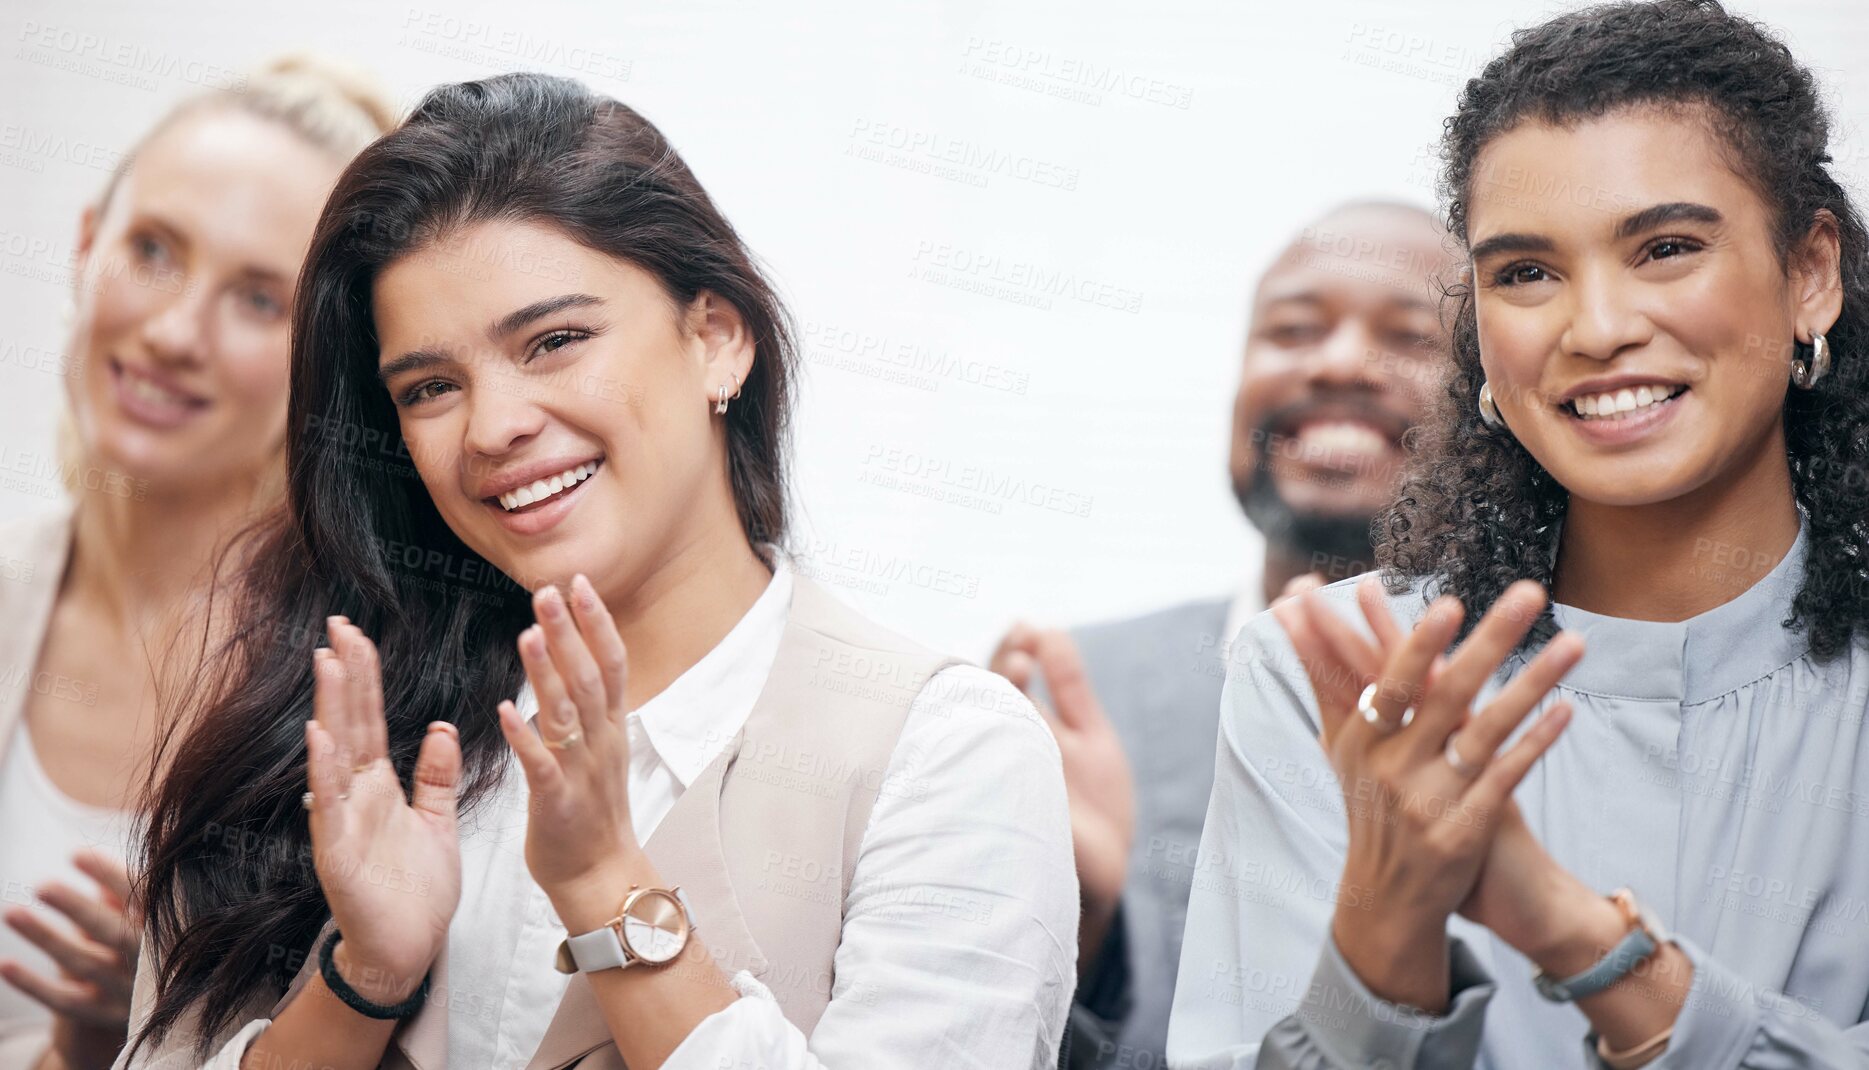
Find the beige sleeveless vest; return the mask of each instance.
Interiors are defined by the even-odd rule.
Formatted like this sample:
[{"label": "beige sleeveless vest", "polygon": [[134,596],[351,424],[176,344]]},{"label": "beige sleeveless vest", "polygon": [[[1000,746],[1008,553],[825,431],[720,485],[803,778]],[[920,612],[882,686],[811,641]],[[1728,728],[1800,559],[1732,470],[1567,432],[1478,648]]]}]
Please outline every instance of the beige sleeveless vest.
[{"label": "beige sleeveless vest", "polygon": [[[935,654],[859,615],[802,575],[795,573],[792,605],[773,669],[741,732],[684,792],[644,847],[666,881],[682,888],[696,917],[698,935],[727,976],[746,969],[772,990],[788,1019],[808,1036],[829,1002],[851,870],[878,793],[898,789],[883,780],[911,705],[930,678],[959,660]],[[586,977],[575,975],[528,1070],[625,1070]],[[382,1065],[385,1070],[442,1070],[446,1066],[447,1000],[437,999],[400,1027]],[[445,987],[445,955],[434,966],[432,989]],[[291,986],[296,991],[315,968],[315,956]]]}]

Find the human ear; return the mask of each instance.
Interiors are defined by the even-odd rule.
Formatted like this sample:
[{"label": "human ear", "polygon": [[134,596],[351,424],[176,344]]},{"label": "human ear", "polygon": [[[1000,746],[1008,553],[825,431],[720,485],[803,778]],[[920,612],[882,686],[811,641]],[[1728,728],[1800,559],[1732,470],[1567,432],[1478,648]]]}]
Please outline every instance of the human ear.
[{"label": "human ear", "polygon": [[728,397],[737,396],[752,369],[756,346],[744,317],[737,308],[713,292],[702,290],[690,303],[686,311],[687,328],[698,349],[703,381],[710,402],[719,398],[720,388],[724,386]]},{"label": "human ear", "polygon": [[1840,316],[1844,298],[1840,273],[1840,229],[1837,219],[1827,208],[1818,211],[1804,238],[1790,251],[1788,262],[1796,334],[1800,342],[1808,343],[1814,335],[1827,334]]},{"label": "human ear", "polygon": [[100,220],[100,205],[88,203],[81,213],[74,252],[74,266],[71,297],[73,302],[77,302],[79,289],[82,285],[89,260],[94,251]]}]

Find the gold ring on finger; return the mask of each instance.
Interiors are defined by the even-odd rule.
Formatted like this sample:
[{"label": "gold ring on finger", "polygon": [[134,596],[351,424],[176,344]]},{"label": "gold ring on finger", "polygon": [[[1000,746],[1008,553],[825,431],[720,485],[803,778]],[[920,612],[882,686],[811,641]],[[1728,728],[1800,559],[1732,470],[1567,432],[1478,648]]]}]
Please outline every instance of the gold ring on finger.
[{"label": "gold ring on finger", "polygon": [[1444,748],[1444,758],[1456,773],[1464,777],[1471,777],[1477,775],[1481,770],[1480,766],[1469,762],[1461,756],[1456,743],[1460,734],[1457,732],[1449,735]]},{"label": "gold ring on finger", "polygon": [[1373,706],[1373,701],[1380,688],[1380,682],[1372,682],[1363,690],[1355,706],[1365,722],[1385,735],[1407,726],[1411,723],[1415,712],[1412,706],[1405,709],[1399,721],[1389,721]]},{"label": "gold ring on finger", "polygon": [[583,734],[579,731],[573,731],[561,739],[557,740],[542,737],[545,745],[555,750],[563,750],[581,744]]}]

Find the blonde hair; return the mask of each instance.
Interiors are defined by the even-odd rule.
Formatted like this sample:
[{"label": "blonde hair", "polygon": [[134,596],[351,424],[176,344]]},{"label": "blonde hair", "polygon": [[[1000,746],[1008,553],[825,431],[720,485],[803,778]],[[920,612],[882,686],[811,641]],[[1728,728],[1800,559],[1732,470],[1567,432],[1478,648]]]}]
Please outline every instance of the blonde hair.
[{"label": "blonde hair", "polygon": [[334,58],[306,52],[280,55],[232,86],[207,91],[179,101],[138,140],[110,177],[96,205],[102,212],[142,146],[183,118],[211,108],[230,108],[282,125],[308,143],[346,160],[400,123],[397,108],[380,84],[362,68]]},{"label": "blonde hair", "polygon": [[[206,91],[179,101],[141,136],[112,173],[94,206],[102,216],[142,146],[184,118],[211,109],[230,109],[280,124],[310,144],[346,161],[399,123],[398,108],[380,84],[361,67],[331,57],[310,53],[290,53],[275,58],[232,86]],[[80,489],[86,452],[69,410],[58,423],[57,452],[62,479],[68,491],[76,494]],[[255,495],[258,501],[269,501],[284,491],[282,457],[261,479]]]}]

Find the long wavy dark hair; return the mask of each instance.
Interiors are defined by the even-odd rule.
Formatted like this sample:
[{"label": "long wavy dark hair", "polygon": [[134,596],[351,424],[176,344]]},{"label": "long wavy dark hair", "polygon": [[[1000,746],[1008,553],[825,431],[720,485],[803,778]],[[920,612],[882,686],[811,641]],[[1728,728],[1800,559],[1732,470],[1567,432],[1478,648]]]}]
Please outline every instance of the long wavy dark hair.
[{"label": "long wavy dark hair", "polygon": [[[1787,389],[1784,414],[1789,469],[1810,538],[1804,578],[1786,626],[1805,626],[1813,653],[1828,658],[1869,627],[1869,530],[1865,530],[1865,460],[1869,458],[1869,394],[1864,388],[1869,300],[1869,239],[1860,216],[1829,169],[1830,124],[1814,78],[1768,30],[1708,0],[1663,0],[1655,3],[1622,3],[1580,10],[1514,34],[1510,47],[1467,82],[1444,129],[1442,190],[1450,234],[1465,244],[1476,156],[1495,138],[1523,122],[1576,123],[1629,107],[1655,104],[1696,109],[1712,121],[1733,164],[1769,206],[1781,264],[1824,211],[1835,218],[1841,245],[1842,312],[1829,333],[1833,368],[1814,390]],[[1420,576],[1470,607],[1463,633],[1511,582],[1527,576],[1551,587],[1555,545],[1569,494],[1510,434],[1489,432],[1478,415],[1477,398],[1483,377],[1471,284],[1449,288],[1453,317],[1454,367],[1436,412],[1424,427],[1396,504],[1376,525],[1377,556],[1390,589],[1399,592]],[[1539,644],[1556,632],[1549,609],[1523,645]],[[1797,355],[1808,362],[1811,347],[1799,344]]]},{"label": "long wavy dark hair", "polygon": [[159,756],[166,770],[151,799],[142,886],[159,981],[154,1007],[135,1043],[157,1043],[191,1012],[206,1045],[258,994],[283,992],[328,914],[311,862],[310,828],[299,800],[308,775],[302,724],[312,715],[312,657],[328,614],[347,614],[381,649],[391,758],[407,787],[427,722],[456,723],[464,756],[463,806],[470,807],[497,784],[506,755],[493,710],[517,692],[524,676],[513,643],[530,618],[528,593],[468,548],[445,524],[411,465],[390,397],[377,379],[378,348],[371,313],[372,281],[387,264],[462,226],[493,219],[548,223],[586,246],[645,268],[682,306],[707,290],[738,309],[756,343],[755,362],[726,418],[728,464],[739,520],[749,540],[780,542],[786,530],[785,445],[795,350],[782,304],[739,237],[658,129],[629,108],[562,78],[516,73],[432,90],[405,124],[367,148],[342,175],[318,225],[299,284],[294,308],[286,507],[243,537],[249,564],[222,596],[231,622],[181,703]]}]

